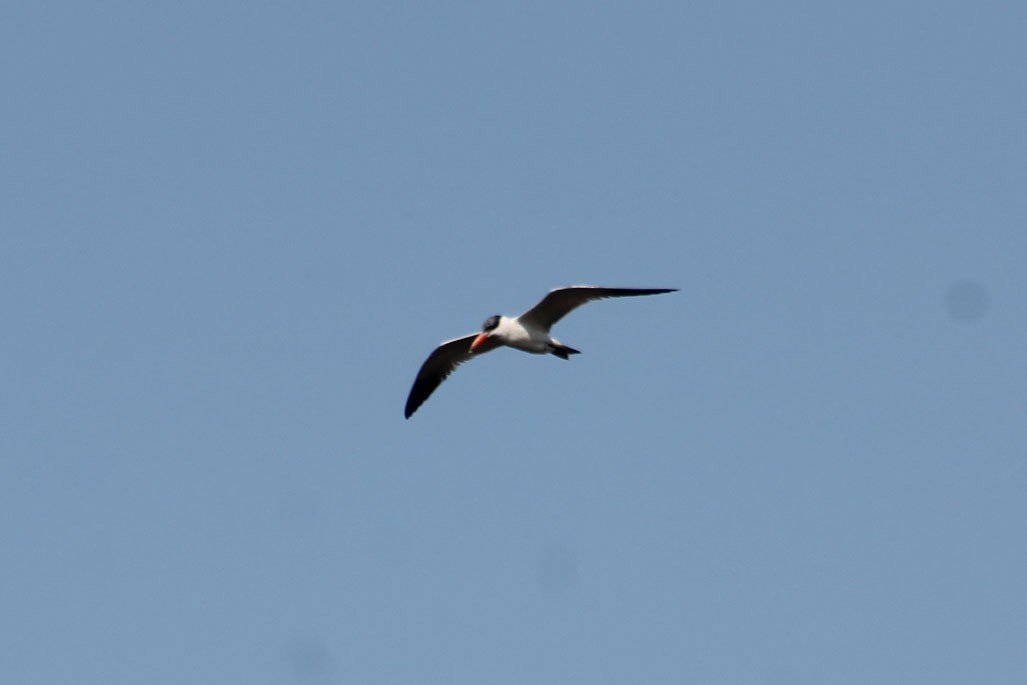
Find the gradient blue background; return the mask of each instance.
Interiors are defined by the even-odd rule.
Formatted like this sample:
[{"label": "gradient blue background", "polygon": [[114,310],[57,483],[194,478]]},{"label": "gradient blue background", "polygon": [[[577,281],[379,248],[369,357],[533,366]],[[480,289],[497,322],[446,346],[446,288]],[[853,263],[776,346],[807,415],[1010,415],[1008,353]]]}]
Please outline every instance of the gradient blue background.
[{"label": "gradient blue background", "polygon": [[[1027,125],[1027,6],[1020,2],[416,3],[9,2],[1,12],[0,441],[0,682],[13,684],[522,683],[1011,683],[1027,681]],[[584,353],[568,362],[500,350],[463,368],[408,422],[401,408],[417,367],[438,341],[473,331],[491,313],[518,314],[552,287],[577,283],[682,288],[677,294],[592,304],[561,323],[556,335]]]}]

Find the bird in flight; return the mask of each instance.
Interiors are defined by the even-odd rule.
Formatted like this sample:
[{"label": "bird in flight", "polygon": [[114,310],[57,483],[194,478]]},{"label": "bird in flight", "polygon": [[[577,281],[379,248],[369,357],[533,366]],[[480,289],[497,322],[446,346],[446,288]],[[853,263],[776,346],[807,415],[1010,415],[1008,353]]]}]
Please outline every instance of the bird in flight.
[{"label": "bird in flight", "polygon": [[651,295],[674,292],[678,289],[609,288],[594,286],[571,286],[552,290],[532,308],[516,317],[493,315],[484,321],[481,331],[441,343],[428,357],[422,365],[411,388],[405,407],[405,418],[409,418],[459,365],[474,357],[504,346],[536,354],[552,354],[564,360],[580,351],[563,344],[549,335],[550,328],[577,307],[593,300],[616,297]]}]

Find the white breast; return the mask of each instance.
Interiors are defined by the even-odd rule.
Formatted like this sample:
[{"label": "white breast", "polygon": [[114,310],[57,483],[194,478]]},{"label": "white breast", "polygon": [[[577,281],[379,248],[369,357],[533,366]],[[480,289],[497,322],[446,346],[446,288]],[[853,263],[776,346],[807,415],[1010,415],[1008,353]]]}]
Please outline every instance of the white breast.
[{"label": "white breast", "polygon": [[528,352],[541,354],[546,353],[550,335],[536,329],[527,327],[517,319],[504,316],[500,318],[500,323],[492,334],[498,337],[508,346]]}]

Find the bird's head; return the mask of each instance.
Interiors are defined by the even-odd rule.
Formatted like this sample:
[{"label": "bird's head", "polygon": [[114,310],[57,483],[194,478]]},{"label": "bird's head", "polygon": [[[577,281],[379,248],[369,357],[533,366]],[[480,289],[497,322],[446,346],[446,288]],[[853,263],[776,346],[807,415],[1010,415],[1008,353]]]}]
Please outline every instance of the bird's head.
[{"label": "bird's head", "polygon": [[500,322],[500,315],[492,315],[483,322],[482,331],[474,340],[471,345],[470,350],[473,352],[481,345],[498,326]]}]

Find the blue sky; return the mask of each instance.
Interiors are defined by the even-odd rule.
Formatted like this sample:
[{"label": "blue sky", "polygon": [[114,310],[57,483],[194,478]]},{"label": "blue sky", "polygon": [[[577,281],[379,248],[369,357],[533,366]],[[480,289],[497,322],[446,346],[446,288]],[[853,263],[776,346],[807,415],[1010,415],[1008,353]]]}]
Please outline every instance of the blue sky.
[{"label": "blue sky", "polygon": [[[1009,683],[1027,680],[1027,503],[1027,306],[1027,46],[1027,11],[1021,3],[740,3],[720,3],[14,3],[0,12],[0,65],[3,74],[0,239],[2,410],[0,414],[0,682],[149,683]],[[567,362],[501,350],[461,368],[409,422],[401,414],[416,368],[438,341],[473,331],[491,313],[518,314],[552,287],[577,283],[682,289],[674,295],[591,304],[559,324],[557,337],[584,353]]]}]

